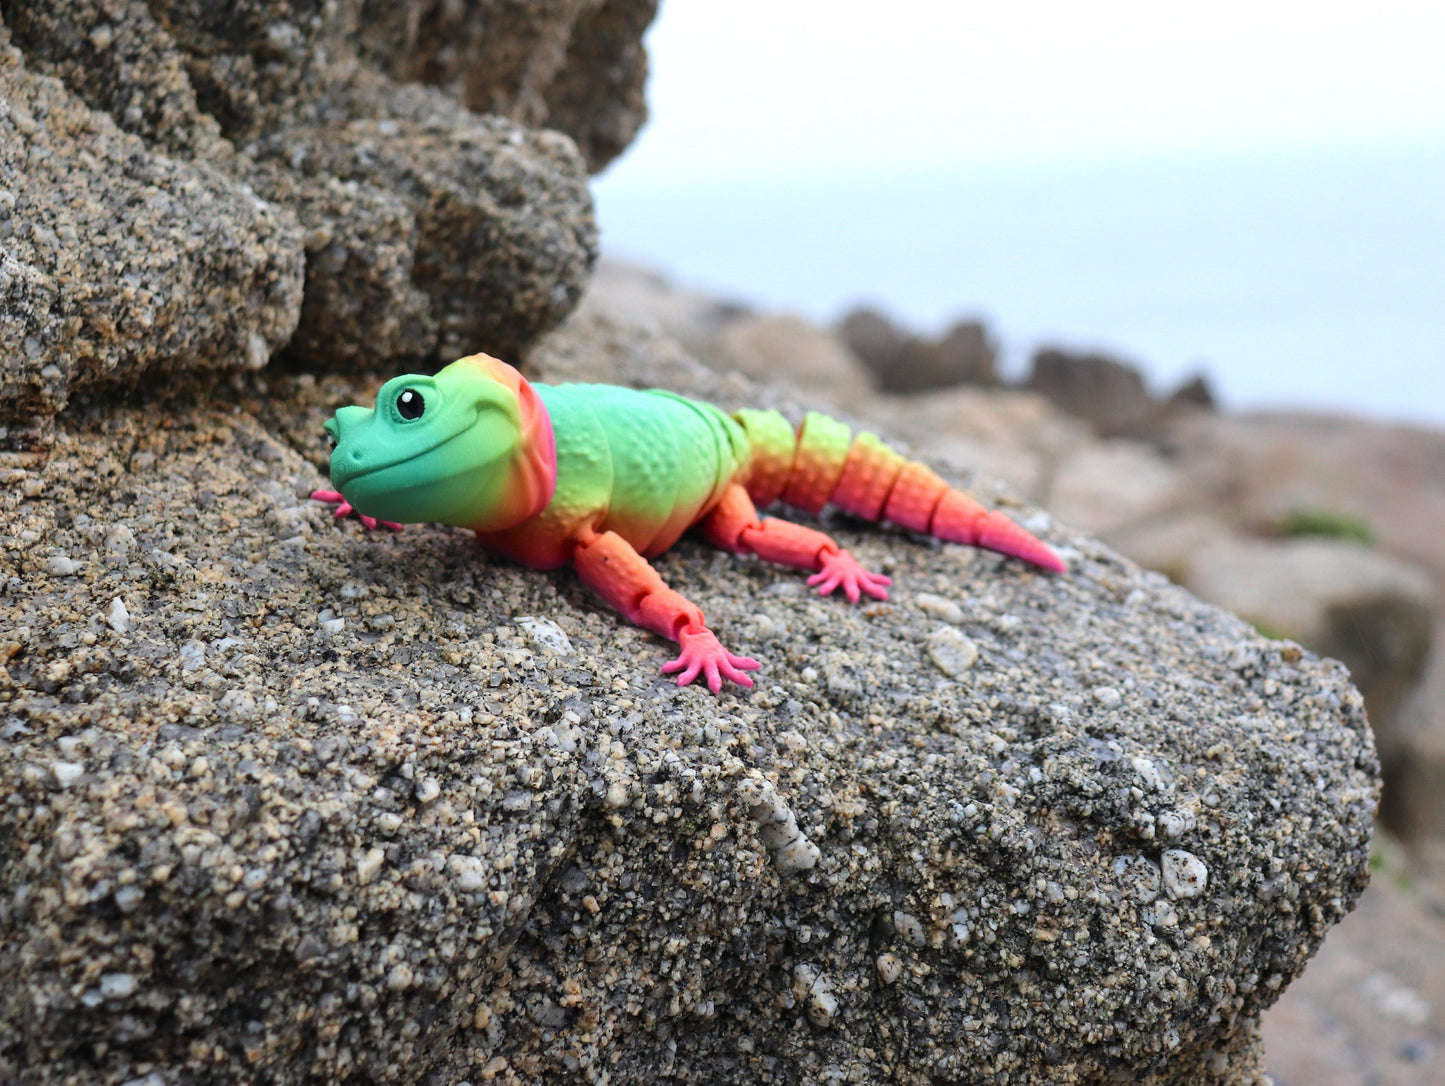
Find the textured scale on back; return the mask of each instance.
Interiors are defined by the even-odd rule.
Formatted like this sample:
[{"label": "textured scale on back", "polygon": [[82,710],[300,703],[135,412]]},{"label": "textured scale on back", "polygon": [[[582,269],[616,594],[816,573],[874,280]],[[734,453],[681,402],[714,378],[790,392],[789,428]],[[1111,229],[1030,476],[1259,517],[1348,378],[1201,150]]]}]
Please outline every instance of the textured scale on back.
[{"label": "textured scale on back", "polygon": [[1054,551],[999,512],[987,510],[918,462],[907,459],[867,432],[853,436],[846,424],[811,412],[797,431],[776,411],[746,409],[732,414],[669,392],[587,384],[533,385],[507,364],[481,354],[456,361],[434,376],[403,375],[382,386],[375,409],[342,407],[325,427],[334,442],[330,473],[338,491],[315,491],[313,498],[338,503],[337,517],[356,511],[366,525],[435,521],[470,528],[483,545],[535,568],[574,567],[581,578],[630,621],[679,643],[680,655],[662,668],[682,685],[702,674],[715,693],[725,677],[746,687],[759,663],[724,650],[697,607],[667,586],[648,562],[695,525],[717,547],[814,572],[807,582],[826,595],[839,588],[855,604],[864,594],[886,600],[890,578],[869,572],[825,533],[774,517],[760,518],[756,508],[778,501],[815,514],[829,503],[868,520],[887,520],[918,532],[1007,554],[1059,573],[1066,567]]}]

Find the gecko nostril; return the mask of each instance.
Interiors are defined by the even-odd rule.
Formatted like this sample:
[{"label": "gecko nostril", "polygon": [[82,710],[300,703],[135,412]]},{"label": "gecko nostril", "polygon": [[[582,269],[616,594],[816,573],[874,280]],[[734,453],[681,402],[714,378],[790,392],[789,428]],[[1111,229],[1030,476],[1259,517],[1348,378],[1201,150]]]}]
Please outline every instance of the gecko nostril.
[{"label": "gecko nostril", "polygon": [[354,462],[360,462],[364,456],[360,449],[352,449],[351,458]]}]

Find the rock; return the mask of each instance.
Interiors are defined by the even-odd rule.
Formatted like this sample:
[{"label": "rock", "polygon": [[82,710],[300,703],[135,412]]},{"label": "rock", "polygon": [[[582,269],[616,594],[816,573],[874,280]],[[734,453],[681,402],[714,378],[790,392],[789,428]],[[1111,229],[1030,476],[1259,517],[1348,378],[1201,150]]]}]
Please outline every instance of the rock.
[{"label": "rock", "polygon": [[1386,1086],[1408,1086],[1445,1081],[1445,1046],[1440,1045],[1438,1027],[1445,1004],[1445,921],[1414,884],[1415,873],[1401,865],[1398,849],[1385,851],[1385,866],[1361,899],[1358,910],[1333,931],[1310,966],[1262,1019],[1269,1071],[1277,1086],[1354,1086],[1366,1080]]},{"label": "rock", "polygon": [[[0,742],[0,1078],[25,1086],[67,1081],[457,1082],[507,1074],[529,1081],[728,1081],[1261,1083],[1256,1016],[1277,998],[1363,888],[1377,776],[1361,702],[1338,666],[1273,642],[1085,538],[1069,536],[1067,577],[849,522],[830,527],[867,566],[888,565],[899,591],[966,600],[959,627],[978,655],[955,681],[938,674],[916,609],[905,603],[855,608],[799,590],[799,575],[683,543],[657,561],[663,576],[702,606],[732,649],[764,658],[757,689],[715,697],[658,675],[667,646],[609,613],[568,574],[531,572],[481,556],[463,531],[424,527],[371,535],[296,496],[320,482],[318,420],[366,390],[342,378],[261,373],[210,399],[154,387],[143,400],[64,416],[51,458],[11,458],[1,494]],[[537,351],[543,372],[647,382],[669,372],[677,389],[775,403],[777,395],[690,367],[635,333],[578,321]],[[1173,849],[1208,869],[1197,896],[1136,898],[1138,858],[1158,867]],[[521,619],[553,622],[573,652],[539,652]],[[105,625],[105,606],[123,596],[132,622],[124,633]],[[80,564],[61,578],[44,565],[57,552]]]},{"label": "rock", "polygon": [[996,367],[997,350],[980,321],[958,320],[941,338],[931,341],[900,330],[884,315],[866,307],[853,310],[839,324],[838,333],[843,342],[871,370],[877,387],[884,392],[913,393],[949,387],[960,384],[993,385],[999,383]]},{"label": "rock", "polygon": [[660,273],[605,255],[598,262],[578,310],[579,314],[594,319],[610,319],[663,332],[679,341],[693,352],[706,358],[716,337],[732,322],[753,315],[742,303],[722,301],[712,296],[678,286]]},{"label": "rock", "polygon": [[301,302],[302,258],[299,227],[289,212],[261,201],[238,180],[208,165],[182,162],[151,151],[69,93],[56,80],[31,73],[14,47],[0,48],[0,258],[0,446],[45,441],[50,418],[74,393],[106,382],[138,384],[162,372],[263,366],[296,327]]},{"label": "rock", "polygon": [[1114,433],[1141,422],[1155,410],[1155,402],[1147,390],[1142,373],[1132,365],[1104,355],[1075,353],[1056,348],[1044,348],[1035,353],[1026,387],[1043,395],[1062,410],[1087,420],[1103,434]]},{"label": "rock", "polygon": [[1182,382],[1169,396],[1166,401],[1166,407],[1184,407],[1213,411],[1218,407],[1217,398],[1210,383],[1204,374],[1196,374]]},{"label": "rock", "polygon": [[5,12],[20,45],[96,107],[148,142],[194,153],[214,153],[218,133],[239,145],[288,125],[321,123],[361,69],[387,73],[392,83],[431,83],[474,112],[504,116],[530,128],[548,127],[568,134],[582,148],[594,173],[627,147],[647,116],[642,92],[648,64],[641,37],[655,15],[657,0],[483,0],[447,5],[432,0],[340,0],[319,6],[306,0],[238,0],[220,7],[191,0],[15,0]]},{"label": "rock", "polygon": [[838,325],[838,334],[844,343],[873,373],[880,386],[884,388],[885,375],[896,373],[903,368],[912,337],[893,323],[887,316],[872,308],[860,307],[849,312]]},{"label": "rock", "polygon": [[[18,100],[28,130],[5,133],[5,155],[24,155],[25,167],[7,181],[0,214],[22,225],[0,284],[12,325],[0,332],[11,369],[0,386],[0,414],[12,420],[0,444],[43,442],[46,421],[76,391],[101,379],[130,386],[155,357],[175,371],[264,365],[296,330],[291,356],[307,364],[352,366],[405,361],[437,362],[481,348],[520,362],[533,341],[575,306],[596,255],[596,227],[585,179],[629,141],[642,119],[643,33],[655,1],[379,4],[369,0],[248,0],[219,6],[188,0],[18,0],[5,6],[5,26],[21,52],[8,54],[5,94]],[[440,88],[400,84],[379,69],[403,67],[406,40],[397,25],[438,46],[415,77],[445,84],[493,116],[478,116]],[[453,74],[485,71],[487,91],[458,86]],[[127,230],[106,232],[114,208],[127,208]],[[537,127],[553,120],[581,139],[586,157],[567,136]],[[148,202],[147,186],[164,190],[166,208]],[[472,30],[454,38],[457,19]]]},{"label": "rock", "polygon": [[924,356],[925,365],[914,376],[917,391],[962,384],[989,386],[998,384],[997,361],[997,348],[989,338],[985,326],[977,320],[962,320],[953,324],[940,339],[929,345]]},{"label": "rock", "polygon": [[360,32],[363,55],[401,82],[419,81],[438,85],[475,112],[501,114],[526,125],[551,127],[569,135],[581,149],[592,172],[598,172],[628,146],[648,116],[643,91],[648,65],[641,37],[655,16],[658,0],[597,0],[515,3],[487,0],[466,4],[444,4],[428,0],[399,4],[384,0],[367,0],[363,7]]},{"label": "rock", "polygon": [[1150,521],[1172,511],[1180,503],[1181,475],[1179,467],[1142,442],[1118,438],[1083,442],[1059,458],[1044,496],[1049,509],[1062,520],[1090,531],[1107,535]]},{"label": "rock", "polygon": [[[308,361],[327,362],[328,343],[338,343],[338,356],[378,353],[350,322],[357,301],[400,294],[400,305],[383,305],[403,333],[424,336],[411,346],[396,344],[402,357],[457,357],[480,350],[518,361],[537,335],[559,322],[576,305],[596,254],[597,234],[583,165],[570,141],[554,133],[530,131],[502,118],[465,115],[428,120],[425,102],[395,109],[404,119],[358,120],[345,125],[289,129],[257,142],[257,155],[284,163],[308,180],[300,189],[313,199],[312,222],[336,219],[342,225],[308,262],[308,322],[301,348],[313,345]],[[350,248],[365,231],[379,231],[395,244],[395,256],[372,269],[365,249],[353,260]],[[397,274],[406,267],[425,304]],[[364,195],[380,192],[390,198],[367,200]],[[331,305],[320,303],[323,288]]]}]

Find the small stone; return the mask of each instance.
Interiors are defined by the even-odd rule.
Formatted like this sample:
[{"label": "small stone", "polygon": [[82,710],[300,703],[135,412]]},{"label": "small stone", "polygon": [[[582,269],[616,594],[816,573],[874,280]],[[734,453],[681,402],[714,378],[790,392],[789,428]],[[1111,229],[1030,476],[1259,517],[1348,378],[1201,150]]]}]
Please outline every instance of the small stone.
[{"label": "small stone", "polygon": [[817,845],[801,834],[797,839],[774,852],[774,860],[777,867],[782,874],[792,874],[813,868],[819,861],[821,853]]},{"label": "small stone", "polygon": [[932,661],[946,674],[953,678],[959,678],[972,667],[978,658],[978,649],[972,641],[958,630],[945,625],[935,630],[926,640],[927,650]]},{"label": "small stone", "polygon": [[920,947],[925,946],[926,938],[923,926],[917,917],[902,911],[895,911],[892,918],[894,927],[899,936],[913,945]]},{"label": "small stone", "polygon": [[1170,849],[1161,854],[1164,886],[1171,899],[1191,898],[1200,895],[1206,889],[1208,874],[1207,867],[1198,857],[1184,850]]},{"label": "small stone", "polygon": [[124,635],[129,631],[132,623],[131,617],[122,600],[118,597],[113,599],[105,615],[105,621],[117,634]]},{"label": "small stone", "polygon": [[137,985],[134,977],[127,973],[113,973],[102,975],[99,986],[101,994],[105,999],[121,999],[129,997],[135,992]]},{"label": "small stone", "polygon": [[565,656],[574,652],[568,635],[551,619],[528,616],[519,616],[515,620],[519,628],[523,630],[529,641],[540,650],[556,655]]},{"label": "small stone", "polygon": [[902,972],[902,962],[895,954],[885,953],[878,956],[876,960],[876,966],[881,982],[890,985],[896,983]]},{"label": "small stone", "polygon": [[361,885],[367,885],[373,880],[385,859],[385,853],[380,848],[370,848],[357,862],[357,870],[358,880]]},{"label": "small stone", "polygon": [[118,888],[113,896],[117,907],[122,913],[127,914],[133,913],[139,906],[143,900],[145,895],[144,889],[135,885],[129,885]]},{"label": "small stone", "polygon": [[82,564],[64,555],[56,555],[46,560],[45,570],[53,576],[71,576],[82,568]]},{"label": "small stone", "polygon": [[79,780],[84,772],[84,767],[81,763],[66,761],[52,762],[51,770],[58,784],[63,788],[68,788]]},{"label": "small stone", "polygon": [[919,609],[929,616],[954,625],[961,623],[965,617],[962,609],[957,603],[945,597],[929,593],[919,593],[915,598],[915,603]]},{"label": "small stone", "polygon": [[416,798],[418,802],[424,805],[435,801],[440,795],[441,789],[439,783],[433,778],[428,777],[423,779],[416,787]]},{"label": "small stone", "polygon": [[400,963],[392,968],[387,975],[386,984],[389,989],[395,991],[400,991],[411,987],[414,979],[413,971],[407,963]]},{"label": "small stone", "polygon": [[1117,689],[1107,686],[1099,686],[1092,689],[1092,696],[1104,709],[1115,709],[1122,701],[1122,697]]}]

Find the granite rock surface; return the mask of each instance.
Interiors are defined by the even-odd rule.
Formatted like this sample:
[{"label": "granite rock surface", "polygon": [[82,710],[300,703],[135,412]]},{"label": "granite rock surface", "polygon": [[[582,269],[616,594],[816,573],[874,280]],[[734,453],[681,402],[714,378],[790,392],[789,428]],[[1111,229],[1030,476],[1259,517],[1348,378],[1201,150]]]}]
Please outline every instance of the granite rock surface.
[{"label": "granite rock surface", "polygon": [[[285,349],[299,363],[322,368],[441,362],[479,347],[515,359],[575,306],[596,256],[597,232],[586,177],[624,147],[642,121],[643,32],[656,7],[645,0],[383,5],[361,1],[247,0],[225,6],[186,0],[16,0],[0,10],[0,39],[10,44],[0,94],[4,132],[0,208],[11,232],[3,236],[7,332],[22,348],[8,352],[0,399],[4,443],[17,448],[46,441],[46,422],[73,391],[100,383],[133,385],[143,372],[204,370],[215,357],[259,366]],[[414,70],[402,61],[406,40],[432,41],[435,62]],[[469,91],[459,72],[486,71],[488,92]],[[451,19],[471,29],[453,36]]]},{"label": "granite rock surface", "polygon": [[263,366],[296,328],[303,275],[300,229],[288,211],[265,202],[233,177],[207,163],[179,161],[148,150],[139,138],[119,130],[109,117],[91,109],[56,80],[31,73],[17,50],[4,44],[0,27],[0,442],[36,439],[73,391],[104,382],[135,384],[156,368],[209,369]]},{"label": "granite rock surface", "polygon": [[[658,675],[669,646],[611,615],[567,573],[532,573],[480,555],[463,531],[431,527],[370,535],[301,497],[322,481],[321,419],[376,387],[364,379],[257,373],[207,397],[188,392],[71,405],[47,455],[6,454],[0,581],[0,1078],[18,1083],[271,1082],[791,1082],[1248,1084],[1261,1081],[1257,1021],[1363,889],[1378,770],[1360,699],[1339,666],[1275,641],[975,479],[959,478],[1061,547],[1071,572],[1054,578],[992,556],[838,518],[826,524],[863,562],[895,577],[894,599],[858,608],[812,595],[797,574],[683,543],[657,561],[664,578],[703,607],[729,647],[765,661],[756,689],[713,696]],[[545,376],[661,383],[728,404],[781,402],[774,393],[702,371],[652,338],[594,319],[550,339],[535,361]]]}]

